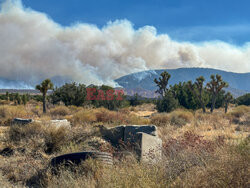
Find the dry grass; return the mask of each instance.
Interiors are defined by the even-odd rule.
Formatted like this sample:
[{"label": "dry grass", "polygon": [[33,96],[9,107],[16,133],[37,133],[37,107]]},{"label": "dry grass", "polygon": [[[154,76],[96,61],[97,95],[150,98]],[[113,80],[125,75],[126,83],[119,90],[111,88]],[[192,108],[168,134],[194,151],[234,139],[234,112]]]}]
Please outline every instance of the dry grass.
[{"label": "dry grass", "polygon": [[50,112],[51,116],[56,117],[60,117],[68,115],[71,113],[69,109],[70,108],[68,108],[65,106],[57,106],[55,107],[51,109],[50,108]]},{"label": "dry grass", "polygon": [[229,113],[228,115],[233,117],[238,118],[242,117],[245,113],[250,112],[250,107],[242,105],[240,106],[239,106],[235,108],[230,112]]},{"label": "dry grass", "polygon": [[149,122],[149,120],[135,115],[134,114],[130,114],[126,111],[120,111],[116,112],[107,110],[108,109],[100,108],[96,113],[97,122],[113,125],[130,124],[139,125],[148,124]]},{"label": "dry grass", "polygon": [[190,112],[186,110],[182,110],[180,109],[175,111],[174,111],[170,113],[161,113],[155,114],[155,115],[151,117],[151,122],[156,125],[159,126],[173,125],[178,126],[180,127],[192,122],[194,118],[194,115]]},{"label": "dry grass", "polygon": [[59,151],[60,147],[70,138],[70,135],[64,127],[60,127],[60,128],[45,126],[44,124],[37,123],[33,123],[26,126],[18,125],[14,125],[10,127],[8,134],[8,142],[9,144],[18,145],[23,148],[26,148],[31,150],[35,150],[47,153],[49,154],[54,152]]},{"label": "dry grass", "polygon": [[34,114],[30,114],[27,109],[23,106],[9,106],[3,105],[5,106],[0,106],[0,119],[12,119],[16,117],[25,118],[30,117]]},{"label": "dry grass", "polygon": [[169,114],[165,113],[160,113],[153,115],[151,118],[151,123],[157,126],[165,126],[170,124],[170,118]]},{"label": "dry grass", "polygon": [[250,184],[249,180],[250,176],[249,159],[250,161],[249,154],[250,149],[249,140],[244,140],[245,143],[240,143],[239,145],[235,146],[226,145],[217,149],[214,153],[213,158],[207,160],[206,165],[202,167],[195,167],[193,168],[178,179],[174,184],[177,187],[249,187]]},{"label": "dry grass", "polygon": [[[216,110],[213,114],[208,113],[204,114],[200,111],[192,112],[180,109],[170,113],[158,113],[148,118],[144,118],[132,113],[130,108],[123,109],[118,111],[110,111],[103,108],[96,109],[76,107],[57,106],[50,109],[50,113],[46,115],[41,115],[41,107],[36,104],[29,104],[25,106],[0,106],[0,121],[5,122],[5,126],[0,135],[0,151],[7,146],[15,151],[11,156],[0,156],[0,187],[80,187],[196,187],[249,187],[250,146],[249,133],[249,124],[250,112],[249,107],[241,106],[231,109],[227,115],[223,114],[223,109]],[[114,166],[110,167],[104,166],[93,160],[89,160],[75,168],[74,172],[64,168],[57,175],[52,174],[48,166],[51,158],[61,154],[86,150],[112,151],[114,148],[107,142],[99,137],[96,124],[112,125],[127,124],[151,124],[158,125],[159,134],[163,141],[163,161],[156,164],[147,165],[138,162],[133,158],[116,161]],[[34,123],[24,126],[9,126],[7,120],[15,117],[34,117],[42,121],[42,123]],[[70,129],[49,127],[44,120],[66,117],[74,126]],[[139,112],[144,111],[150,111],[149,106],[132,110]],[[232,122],[233,118],[238,118],[239,122]]]},{"label": "dry grass", "polygon": [[89,110],[83,109],[79,111],[72,115],[72,116],[66,118],[74,125],[72,126],[75,126],[89,124],[96,122],[97,120],[95,113],[95,111],[93,110]]}]

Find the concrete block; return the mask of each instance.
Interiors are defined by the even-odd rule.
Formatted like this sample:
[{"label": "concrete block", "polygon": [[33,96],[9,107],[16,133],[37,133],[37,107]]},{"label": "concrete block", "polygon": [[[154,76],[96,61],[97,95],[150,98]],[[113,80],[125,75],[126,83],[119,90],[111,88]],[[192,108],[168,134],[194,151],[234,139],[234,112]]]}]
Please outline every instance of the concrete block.
[{"label": "concrete block", "polygon": [[157,133],[157,127],[154,125],[132,125],[130,126],[125,126],[124,137],[124,142],[127,143],[133,143],[136,135],[139,131],[140,132],[146,133],[152,136],[158,136]]},{"label": "concrete block", "polygon": [[117,146],[119,145],[120,141],[123,141],[124,140],[124,136],[125,126],[120,126],[109,128],[107,128],[103,126],[101,128],[100,126],[100,131],[103,138],[110,142],[112,145]]},{"label": "concrete block", "polygon": [[66,128],[71,128],[70,122],[68,120],[64,119],[62,120],[50,120],[49,124],[51,125],[49,126],[53,126],[57,128],[63,127]]},{"label": "concrete block", "polygon": [[162,141],[160,138],[144,133],[143,133],[140,132],[136,134],[136,145],[135,149],[137,154],[139,157],[140,161],[154,163],[161,160],[162,158]]}]

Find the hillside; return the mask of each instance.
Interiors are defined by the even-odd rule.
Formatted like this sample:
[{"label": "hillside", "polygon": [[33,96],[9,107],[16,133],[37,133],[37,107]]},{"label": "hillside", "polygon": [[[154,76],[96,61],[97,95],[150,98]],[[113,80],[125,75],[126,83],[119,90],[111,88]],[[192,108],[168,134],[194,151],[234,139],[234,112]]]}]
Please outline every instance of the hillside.
[{"label": "hillside", "polygon": [[205,68],[180,68],[178,69],[152,70],[135,73],[127,75],[115,80],[118,84],[124,88],[130,95],[136,92],[143,96],[151,97],[155,97],[154,92],[151,92],[156,90],[156,86],[153,80],[159,77],[161,73],[165,70],[171,74],[171,77],[169,83],[171,86],[177,83],[191,80],[194,81],[197,77],[201,76],[201,75],[205,77],[206,81],[210,81],[210,74],[220,74],[225,81],[228,82],[230,87],[226,89],[233,93],[235,97],[242,95],[250,91],[250,83],[249,85],[250,77],[250,73],[236,73],[223,71],[221,70]]}]

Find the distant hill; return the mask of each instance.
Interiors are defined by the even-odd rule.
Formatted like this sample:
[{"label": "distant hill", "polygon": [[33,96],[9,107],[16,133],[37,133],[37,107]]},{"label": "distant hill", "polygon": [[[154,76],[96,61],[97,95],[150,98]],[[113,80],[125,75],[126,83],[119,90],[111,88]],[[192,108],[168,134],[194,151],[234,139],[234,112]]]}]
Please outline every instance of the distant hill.
[{"label": "distant hill", "polygon": [[186,82],[190,80],[195,81],[196,78],[200,76],[204,76],[207,83],[210,79],[210,74],[220,74],[224,81],[228,82],[230,87],[226,89],[232,93],[236,97],[240,96],[246,93],[250,92],[250,73],[238,73],[228,72],[220,70],[207,68],[180,68],[178,69],[172,69],[154,70],[144,71],[127,75],[117,79],[115,81],[126,90],[129,95],[134,95],[132,94],[137,93],[145,97],[157,97],[154,93],[156,86],[153,80],[160,77],[160,74],[164,71],[170,72],[171,76],[169,82],[170,86],[180,82]]},{"label": "distant hill", "polygon": [[[36,85],[41,83],[44,80],[31,80],[28,82],[21,81],[17,80],[12,80],[1,77],[0,78],[0,89],[9,89],[11,92],[11,89],[19,89],[30,90],[34,89]],[[66,83],[70,83],[74,81],[70,79],[71,78],[60,76],[55,76],[49,79],[53,82],[55,87],[59,87],[65,84]]]}]

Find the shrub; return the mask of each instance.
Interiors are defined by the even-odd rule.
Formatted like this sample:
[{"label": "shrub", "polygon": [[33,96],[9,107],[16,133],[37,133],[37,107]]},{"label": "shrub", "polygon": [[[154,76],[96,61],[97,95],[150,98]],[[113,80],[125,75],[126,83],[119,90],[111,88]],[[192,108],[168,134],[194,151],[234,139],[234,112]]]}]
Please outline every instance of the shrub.
[{"label": "shrub", "polygon": [[158,99],[158,101],[156,103],[156,108],[158,112],[170,112],[174,110],[178,107],[178,100],[173,97],[173,96],[174,95],[169,92],[170,93],[166,94],[167,95],[162,98],[164,99]]},{"label": "shrub", "polygon": [[50,114],[53,116],[65,116],[70,114],[70,110],[65,106],[56,106],[56,107],[50,110]]},{"label": "shrub", "polygon": [[1,174],[3,173],[0,173],[0,187],[13,187],[6,177]]},{"label": "shrub", "polygon": [[53,92],[49,97],[53,104],[56,104],[61,101],[67,106],[72,105],[78,106],[82,106],[84,104],[86,96],[86,88],[84,84],[68,83],[67,83],[62,86],[53,90]]},{"label": "shrub", "polygon": [[187,123],[191,123],[194,118],[193,114],[191,112],[183,110],[177,110],[172,112],[167,114],[168,113],[160,113],[152,116],[151,119],[151,123],[152,123],[158,126],[163,126],[168,124],[180,126],[186,125]]},{"label": "shrub", "polygon": [[7,118],[9,116],[9,112],[6,106],[0,106],[0,118]]},{"label": "shrub", "polygon": [[8,105],[10,102],[6,100],[0,100],[0,105]]},{"label": "shrub", "polygon": [[93,110],[88,110],[84,109],[79,111],[74,114],[73,115],[73,116],[68,118],[69,121],[74,125],[79,125],[83,124],[96,122],[97,120],[95,113],[95,111]]},{"label": "shrub", "polygon": [[239,106],[233,109],[234,110],[230,112],[229,115],[229,116],[239,118],[243,116],[246,112],[250,112],[250,107],[242,105],[240,106]]},{"label": "shrub", "polygon": [[170,113],[170,121],[172,125],[182,126],[188,124],[186,123],[191,123],[194,118],[193,114],[191,112],[182,110],[175,110],[177,111],[172,111],[174,112]]},{"label": "shrub", "polygon": [[240,105],[245,105],[249,106],[250,104],[250,93],[246,94],[237,98],[236,100],[239,106]]},{"label": "shrub", "polygon": [[127,118],[127,124],[138,125],[145,125],[150,123],[150,119],[145,118],[134,115],[128,115]]},{"label": "shrub", "polygon": [[170,122],[170,118],[169,114],[165,113],[160,113],[153,115],[151,118],[151,123],[157,126],[163,126],[169,123]]},{"label": "shrub", "polygon": [[9,140],[13,142],[18,142],[22,140],[23,139],[32,138],[30,137],[35,137],[43,133],[43,128],[41,124],[33,123],[26,126],[19,125],[15,125],[11,126],[8,133],[9,133]]},{"label": "shrub", "polygon": [[31,112],[37,116],[39,117],[43,115],[42,106],[42,104],[38,105],[39,104],[35,104],[35,105],[31,107]]},{"label": "shrub", "polygon": [[100,108],[96,113],[96,117],[98,122],[109,123],[125,123],[126,121],[126,115],[120,112],[110,111],[106,109],[102,108]]},{"label": "shrub", "polygon": [[88,160],[83,163],[79,166],[75,168],[76,173],[70,172],[72,171],[62,169],[61,173],[57,176],[53,176],[48,183],[48,187],[95,187],[122,187],[126,188],[133,187],[167,187],[167,182],[165,172],[161,166],[153,165],[149,165],[141,164],[131,157],[131,159],[129,160],[120,161],[119,164],[112,166],[106,166],[101,164],[94,160]]},{"label": "shrub", "polygon": [[17,144],[21,143],[25,145],[29,145],[29,147],[33,147],[33,149],[41,149],[45,152],[48,153],[52,153],[60,150],[61,145],[65,144],[69,135],[70,134],[66,133],[66,129],[62,127],[58,128],[54,127],[50,127],[46,125],[44,125],[40,123],[32,123],[25,126],[19,125],[15,125],[11,126],[8,133],[8,137],[9,141],[15,143],[13,144]]},{"label": "shrub", "polygon": [[49,154],[53,153],[57,151],[60,151],[61,146],[64,145],[67,140],[67,133],[65,128],[62,127],[58,128],[52,127],[48,129],[47,128],[44,134],[45,145],[45,149],[44,151]]},{"label": "shrub", "polygon": [[[183,150],[190,150],[190,149],[194,152],[201,152],[203,151],[210,152],[214,151],[216,144],[218,144],[218,143],[210,141],[205,140],[203,137],[203,136],[198,135],[195,133],[188,131],[181,136],[175,139],[172,138],[167,141],[167,142],[163,144],[163,148],[165,155],[173,154],[173,152],[177,152]],[[223,144],[223,140],[220,140],[219,143]]]},{"label": "shrub", "polygon": [[5,106],[0,106],[0,118],[5,119],[12,119],[17,117],[22,118],[26,118],[32,116],[32,114],[29,114],[25,108],[24,106],[7,106],[3,105]]},{"label": "shrub", "polygon": [[[206,165],[198,168],[192,168],[192,170],[188,171],[183,175],[181,179],[177,179],[175,182],[175,187],[248,187],[249,183],[249,153],[246,155],[235,150],[239,146],[224,146],[216,149],[216,151],[211,159],[206,161]],[[244,151],[249,151],[249,148],[245,148]]]}]

